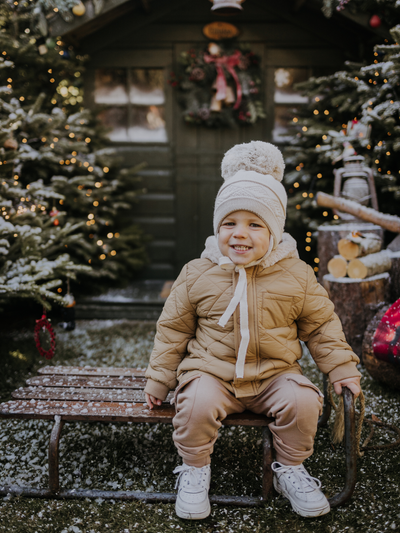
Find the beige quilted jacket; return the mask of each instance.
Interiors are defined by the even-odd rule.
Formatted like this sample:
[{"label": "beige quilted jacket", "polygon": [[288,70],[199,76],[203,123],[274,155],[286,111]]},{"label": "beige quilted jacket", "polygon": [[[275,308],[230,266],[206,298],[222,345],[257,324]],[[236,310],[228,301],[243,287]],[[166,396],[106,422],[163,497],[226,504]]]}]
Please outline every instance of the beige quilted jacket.
[{"label": "beige quilted jacket", "polygon": [[317,282],[312,268],[298,258],[295,241],[285,233],[283,240],[267,259],[255,266],[247,268],[247,298],[249,315],[250,339],[246,355],[243,380],[235,377],[236,354],[240,341],[239,314],[238,308],[224,328],[218,322],[232,298],[238,275],[235,271],[229,272],[222,269],[218,264],[220,253],[214,237],[209,238],[201,259],[192,260],[182,270],[174,285],[158,322],[154,347],[146,374],[147,379],[146,392],[162,400],[179,384],[190,380],[193,376],[205,373],[213,375],[238,397],[250,396],[260,394],[272,379],[283,373],[302,373],[298,361],[302,355],[300,340],[306,343],[319,369],[329,376],[331,382],[360,375],[356,367],[359,360],[346,342],[339,319],[334,312],[334,306],[323,287]]}]

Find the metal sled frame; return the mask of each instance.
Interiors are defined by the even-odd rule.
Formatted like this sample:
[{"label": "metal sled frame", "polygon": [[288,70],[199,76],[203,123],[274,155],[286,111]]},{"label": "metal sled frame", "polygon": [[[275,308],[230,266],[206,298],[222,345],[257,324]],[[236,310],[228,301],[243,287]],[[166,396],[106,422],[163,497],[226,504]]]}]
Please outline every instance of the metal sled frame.
[{"label": "metal sled frame", "polygon": [[[0,405],[0,418],[27,419],[54,419],[54,424],[50,437],[48,458],[49,462],[49,485],[47,489],[30,487],[8,486],[0,486],[0,495],[10,495],[40,498],[70,499],[83,498],[94,498],[128,500],[139,500],[149,503],[170,503],[175,501],[176,495],[172,493],[155,493],[140,491],[112,491],[81,489],[66,490],[59,487],[59,443],[64,423],[78,421],[99,422],[171,423],[175,412],[174,407],[166,403],[150,411],[143,403],[143,390],[145,382],[142,370],[133,369],[66,367],[46,367],[39,370],[40,375],[27,380],[28,387],[18,389],[11,394],[15,399]],[[268,425],[273,419],[246,411],[244,413],[229,415],[223,422],[224,426],[234,425],[262,427],[263,469],[261,498],[254,497],[219,495],[210,495],[211,503],[244,507],[262,505],[271,497],[273,474],[271,467],[273,461],[272,438]],[[349,389],[344,388],[345,436],[345,485],[342,491],[328,500],[332,508],[341,505],[351,498],[356,484],[356,463],[357,457],[355,435],[355,415],[353,395]],[[317,424],[324,427],[329,419],[331,407],[327,400],[327,383],[324,375],[324,410]]]}]

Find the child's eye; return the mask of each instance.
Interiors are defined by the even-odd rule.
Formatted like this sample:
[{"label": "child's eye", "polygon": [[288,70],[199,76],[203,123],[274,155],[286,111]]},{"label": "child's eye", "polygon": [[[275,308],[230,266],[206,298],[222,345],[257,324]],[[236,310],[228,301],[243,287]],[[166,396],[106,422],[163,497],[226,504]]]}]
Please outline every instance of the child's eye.
[{"label": "child's eye", "polygon": [[250,226],[255,227],[262,227],[262,226],[256,223],[251,223]]},{"label": "child's eye", "polygon": [[221,225],[226,226],[233,226],[236,224],[233,222],[225,222]]}]

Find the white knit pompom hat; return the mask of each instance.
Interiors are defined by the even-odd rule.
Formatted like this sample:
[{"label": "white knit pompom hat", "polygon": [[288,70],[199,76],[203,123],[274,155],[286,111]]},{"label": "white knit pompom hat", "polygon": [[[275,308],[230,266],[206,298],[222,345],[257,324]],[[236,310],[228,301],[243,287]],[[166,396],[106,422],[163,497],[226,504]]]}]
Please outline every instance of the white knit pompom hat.
[{"label": "white knit pompom hat", "polygon": [[245,210],[254,213],[263,220],[268,227],[273,237],[273,249],[275,249],[281,240],[285,222],[286,215],[287,195],[284,187],[281,183],[285,166],[282,154],[278,148],[272,144],[260,141],[252,141],[248,143],[236,145],[226,152],[221,165],[222,176],[225,181],[217,195],[214,210],[214,234],[218,234],[220,226],[225,217],[234,211]]}]

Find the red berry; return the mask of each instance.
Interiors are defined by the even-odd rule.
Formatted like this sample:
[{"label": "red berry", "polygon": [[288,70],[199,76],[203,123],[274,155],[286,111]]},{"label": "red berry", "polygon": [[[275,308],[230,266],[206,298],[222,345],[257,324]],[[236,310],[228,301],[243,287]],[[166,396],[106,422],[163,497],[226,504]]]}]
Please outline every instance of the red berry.
[{"label": "red berry", "polygon": [[381,18],[377,15],[375,14],[374,16],[373,14],[369,21],[369,25],[373,28],[377,28],[381,26],[382,22]]}]

